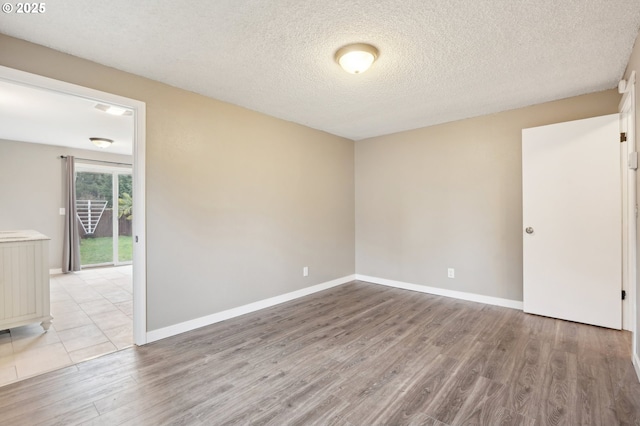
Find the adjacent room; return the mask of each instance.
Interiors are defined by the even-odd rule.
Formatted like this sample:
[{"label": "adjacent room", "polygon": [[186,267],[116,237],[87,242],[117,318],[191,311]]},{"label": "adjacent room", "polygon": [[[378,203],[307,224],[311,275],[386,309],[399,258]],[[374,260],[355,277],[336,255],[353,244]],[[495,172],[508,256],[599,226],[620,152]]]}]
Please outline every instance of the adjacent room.
[{"label": "adjacent room", "polygon": [[640,424],[640,381],[637,196],[638,71],[640,67],[640,4],[632,0],[530,3],[417,1],[322,2],[228,1],[181,4],[82,1],[4,4],[0,24],[0,322],[0,404],[3,420],[15,424],[316,424],[351,425]]},{"label": "adjacent room", "polygon": [[[0,211],[0,221],[6,230],[36,230],[48,237],[48,263],[44,266],[50,277],[49,312],[56,319],[44,335],[38,322],[26,319],[23,310],[12,305],[14,323],[7,323],[9,315],[2,316],[8,329],[1,335],[4,373],[0,382],[4,384],[130,346],[133,342],[132,263],[132,160],[133,120],[131,113],[120,115],[107,113],[103,104],[74,96],[1,81],[2,95],[12,102],[3,102],[0,108],[3,119],[0,144],[3,152],[0,171],[3,184],[0,196],[6,200],[13,200]],[[63,273],[65,266],[63,253],[69,229],[74,230],[76,262]],[[75,168],[74,187],[69,189],[65,174],[67,167],[72,161]],[[113,142],[105,146],[103,138],[91,140],[96,136],[109,136]],[[69,190],[74,195],[72,204],[64,201]],[[65,226],[68,216],[74,219],[72,228]],[[11,273],[5,260],[5,276]]]}]

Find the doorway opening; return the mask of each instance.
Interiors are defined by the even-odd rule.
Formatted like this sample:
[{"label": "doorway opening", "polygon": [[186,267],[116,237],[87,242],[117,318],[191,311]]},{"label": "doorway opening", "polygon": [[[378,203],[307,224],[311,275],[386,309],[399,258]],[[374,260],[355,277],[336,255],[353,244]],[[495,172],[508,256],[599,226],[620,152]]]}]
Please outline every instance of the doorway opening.
[{"label": "doorway opening", "polygon": [[[70,322],[81,319],[72,326],[78,328],[101,324],[105,330],[117,328],[114,312],[100,312],[103,308],[90,293],[96,292],[114,304],[125,315],[116,315],[118,321],[128,320],[129,346],[131,341],[131,328],[133,324],[133,342],[138,346],[146,343],[146,261],[145,236],[145,104],[139,101],[0,66],[0,84],[41,92],[48,100],[55,97],[67,99],[70,104],[90,104],[90,109],[96,110],[95,104],[115,105],[130,110],[133,122],[129,132],[132,140],[128,164],[110,166],[101,162],[76,162],[78,177],[85,178],[101,176],[90,184],[102,183],[111,189],[111,194],[107,196],[86,191],[83,200],[97,202],[100,213],[96,221],[92,205],[90,216],[78,222],[82,234],[93,236],[94,244],[100,232],[105,233],[100,253],[85,258],[86,269],[75,274],[59,275],[59,265],[51,264],[50,268],[55,277],[68,279],[65,284],[51,282],[52,287],[58,286],[58,309],[66,315],[54,315],[52,331],[32,339],[27,328],[0,335],[0,345],[10,343],[15,351],[36,351],[46,347],[51,353],[37,359],[33,357],[14,362],[16,371],[22,370],[19,379],[81,361],[70,354],[84,356],[101,345],[108,346],[110,342],[120,350],[118,336],[105,334],[111,340],[87,348],[85,338],[70,338]],[[74,150],[86,148],[14,136],[0,135],[1,142],[25,155],[38,151],[54,169],[39,169],[34,175],[48,179],[53,186],[60,186],[60,172],[65,164],[59,160],[66,155],[79,156]],[[60,241],[61,223],[55,193],[34,179],[28,193],[39,199],[36,195],[55,194],[46,199],[54,203],[53,208],[31,209],[28,218],[17,218],[15,224],[21,224],[21,229],[49,227],[48,235]],[[36,114],[28,116],[30,125],[20,127],[26,131],[30,128],[41,130],[59,119],[39,122]],[[129,305],[118,299],[118,294],[123,294],[128,291]],[[55,139],[60,132],[47,132],[47,139]],[[42,220],[35,218],[36,213],[44,215]],[[81,119],[76,119],[78,124],[86,123]],[[5,121],[11,121],[9,111]],[[60,215],[64,215],[64,209],[60,208]],[[99,156],[86,155],[89,159]],[[133,214],[133,199],[136,204]],[[18,145],[29,145],[23,149]]]}]

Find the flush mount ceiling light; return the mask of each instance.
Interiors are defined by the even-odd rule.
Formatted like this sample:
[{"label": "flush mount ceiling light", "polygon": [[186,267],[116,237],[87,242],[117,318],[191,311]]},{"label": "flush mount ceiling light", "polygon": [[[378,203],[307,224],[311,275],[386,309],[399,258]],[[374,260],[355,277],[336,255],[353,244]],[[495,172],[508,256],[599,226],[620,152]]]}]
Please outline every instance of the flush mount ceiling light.
[{"label": "flush mount ceiling light", "polygon": [[96,104],[95,108],[102,111],[112,115],[121,116],[130,116],[134,113],[129,109],[117,106],[104,104]]},{"label": "flush mount ceiling light", "polygon": [[362,43],[357,43],[344,46],[335,52],[335,61],[346,71],[353,74],[358,74],[366,71],[378,57],[378,49],[371,45]]},{"label": "flush mount ceiling light", "polygon": [[91,137],[93,138],[89,138],[94,145],[100,148],[108,148],[114,141],[110,139],[105,138],[101,138]]}]

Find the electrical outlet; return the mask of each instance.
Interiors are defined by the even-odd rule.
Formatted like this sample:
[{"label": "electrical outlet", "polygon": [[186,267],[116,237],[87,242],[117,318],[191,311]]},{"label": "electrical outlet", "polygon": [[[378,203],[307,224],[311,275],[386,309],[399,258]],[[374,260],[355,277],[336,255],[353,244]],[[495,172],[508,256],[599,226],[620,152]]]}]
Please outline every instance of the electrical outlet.
[{"label": "electrical outlet", "polygon": [[448,268],[447,272],[448,276],[448,278],[455,278],[455,272],[454,268]]},{"label": "electrical outlet", "polygon": [[304,268],[303,266],[303,276],[305,277],[309,275],[309,269],[306,265]]},{"label": "electrical outlet", "polygon": [[65,215],[65,210],[66,212],[65,208],[59,208],[59,214],[61,215]]}]

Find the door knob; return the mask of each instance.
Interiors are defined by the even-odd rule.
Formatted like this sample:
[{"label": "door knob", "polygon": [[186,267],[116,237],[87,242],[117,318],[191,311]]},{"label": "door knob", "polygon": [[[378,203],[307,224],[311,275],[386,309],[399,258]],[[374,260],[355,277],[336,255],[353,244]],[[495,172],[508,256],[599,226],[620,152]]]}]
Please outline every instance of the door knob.
[{"label": "door knob", "polygon": [[526,233],[529,234],[533,234],[534,230],[532,227],[527,227],[525,230]]}]

